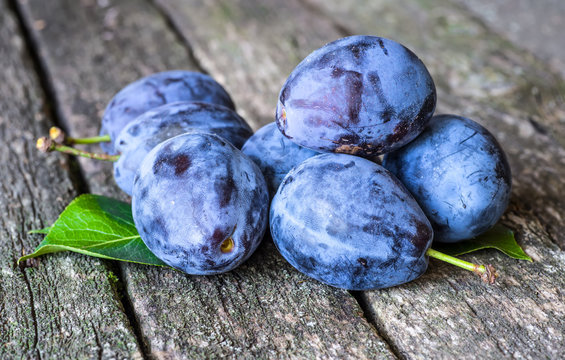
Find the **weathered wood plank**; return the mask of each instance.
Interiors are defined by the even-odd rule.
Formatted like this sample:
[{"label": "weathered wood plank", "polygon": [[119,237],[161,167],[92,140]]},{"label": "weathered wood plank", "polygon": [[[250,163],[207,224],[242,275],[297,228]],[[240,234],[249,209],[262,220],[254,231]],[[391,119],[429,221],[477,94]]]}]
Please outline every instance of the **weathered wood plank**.
[{"label": "weathered wood plank", "polygon": [[563,25],[565,21],[565,2],[558,0],[545,0],[541,1],[523,0],[499,0],[495,2],[484,0],[452,0],[456,3],[464,5],[468,11],[474,14],[490,28],[512,41],[515,45],[530,51],[550,65],[553,70],[565,77],[565,50],[563,36]]},{"label": "weathered wood plank", "polygon": [[[216,356],[247,357],[387,358],[394,357],[386,344],[363,317],[360,307],[349,293],[310,281],[291,268],[277,253],[268,240],[243,267],[224,275],[211,277],[190,277],[171,270],[126,264],[120,265],[124,272],[125,285],[150,355],[157,358],[207,358]],[[119,88],[147,72],[177,68],[194,68],[186,49],[157,10],[145,2],[130,0],[101,7],[102,2],[51,1],[29,0],[21,6],[30,25],[42,18],[46,26],[35,33],[50,78],[55,85],[58,107],[70,130],[84,134],[96,132],[100,110]],[[266,88],[273,90],[281,85],[271,83],[271,79],[248,82],[249,76],[238,67],[232,51],[239,51],[240,44],[225,42],[222,35],[217,43],[213,38],[210,44],[217,50],[213,59],[197,57],[211,74],[222,83],[230,77],[231,83],[225,82],[242,113],[252,118],[261,113],[266,121],[265,103],[275,103],[261,92]],[[112,183],[110,167],[80,162],[92,191],[125,198]],[[265,71],[266,67],[256,62],[249,64],[245,71]],[[192,9],[217,10],[215,4],[208,3]],[[113,26],[106,28],[103,19],[111,18]],[[199,18],[199,26],[205,26],[207,18]],[[250,43],[243,44],[250,52],[253,48]],[[224,64],[226,68],[215,67],[215,63]],[[260,122],[249,120],[256,128]]]},{"label": "weathered wood plank", "polygon": [[403,1],[399,3],[360,1],[355,4],[348,2],[309,0],[310,5],[318,8],[350,33],[370,33],[392,38],[405,43],[415,51],[429,67],[439,88],[438,112],[458,113],[476,119],[494,132],[509,155],[514,181],[511,203],[503,221],[515,231],[518,239],[534,260],[533,264],[508,259],[494,252],[484,252],[468,257],[474,261],[495,264],[501,275],[498,284],[492,287],[483,286],[462,272],[434,262],[426,275],[416,282],[397,288],[362,294],[377,327],[398,352],[409,358],[475,358],[479,357],[558,358],[565,356],[565,314],[563,289],[565,285],[565,254],[557,245],[564,247],[565,239],[562,235],[565,224],[563,215],[565,208],[563,176],[565,172],[565,127],[562,121],[565,110],[563,99],[564,81],[529,54],[488,31],[477,21],[446,1]]},{"label": "weathered wood plank", "polygon": [[69,254],[56,255],[30,262],[26,268],[15,264],[20,256],[33,250],[42,236],[26,234],[30,230],[49,226],[77,192],[69,174],[69,162],[62,156],[44,157],[35,150],[35,139],[46,132],[52,121],[47,111],[47,101],[14,14],[4,1],[0,3],[0,100],[0,142],[3,148],[0,154],[0,206],[2,212],[0,226],[0,359],[62,358],[139,358],[140,354],[134,333],[129,327],[114,285],[110,279],[112,273],[105,264],[97,260]]}]

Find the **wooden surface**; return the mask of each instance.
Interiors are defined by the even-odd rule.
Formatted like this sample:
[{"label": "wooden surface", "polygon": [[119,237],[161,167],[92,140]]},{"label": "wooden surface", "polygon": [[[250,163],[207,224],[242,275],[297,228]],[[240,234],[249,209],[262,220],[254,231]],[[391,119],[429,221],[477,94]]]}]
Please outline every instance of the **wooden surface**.
[{"label": "wooden surface", "polygon": [[[563,59],[550,49],[537,55],[538,44],[515,40],[477,7],[482,0],[325,1],[229,0],[206,1],[186,0],[0,0],[0,132],[5,151],[0,152],[0,203],[4,212],[0,224],[0,358],[90,358],[183,359],[223,357],[240,358],[552,358],[565,358],[565,218],[565,104],[565,82],[554,65]],[[239,112],[255,129],[273,120],[277,94],[288,74],[303,57],[327,42],[351,34],[375,34],[396,40],[410,47],[427,64],[438,88],[438,113],[450,112],[472,117],[494,132],[509,156],[514,182],[511,204],[503,220],[535,262],[514,261],[493,251],[481,251],[464,259],[495,265],[501,275],[496,285],[487,287],[471,274],[432,260],[426,275],[409,284],[387,290],[352,293],[322,285],[298,273],[281,258],[268,237],[248,262],[231,273],[210,277],[187,276],[171,270],[101,260],[70,253],[48,255],[18,267],[15,260],[23,253],[30,253],[42,238],[25,232],[51,224],[67,203],[83,191],[127,199],[114,184],[110,165],[58,155],[43,156],[35,151],[35,138],[46,133],[50,125],[59,124],[75,135],[96,135],[104,107],[116,91],[137,78],[158,71],[181,68],[208,72],[230,91]]]}]

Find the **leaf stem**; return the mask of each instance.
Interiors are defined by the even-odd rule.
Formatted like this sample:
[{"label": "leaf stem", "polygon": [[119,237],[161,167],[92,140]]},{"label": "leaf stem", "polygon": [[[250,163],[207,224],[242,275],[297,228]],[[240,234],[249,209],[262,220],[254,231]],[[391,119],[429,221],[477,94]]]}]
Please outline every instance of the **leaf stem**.
[{"label": "leaf stem", "polygon": [[95,136],[93,137],[78,138],[67,136],[63,131],[63,130],[57,127],[51,127],[49,131],[49,137],[57,143],[62,144],[68,145],[81,144],[95,144],[103,142],[110,142],[111,140],[110,135]]},{"label": "leaf stem", "polygon": [[114,162],[118,160],[120,155],[112,155],[96,153],[89,152],[64,145],[54,142],[51,138],[43,137],[38,139],[36,145],[37,149],[41,151],[46,153],[56,151],[77,156],[93,159],[105,161],[109,161]]},{"label": "leaf stem", "polygon": [[480,276],[482,280],[490,284],[494,283],[496,278],[498,275],[495,269],[492,265],[479,265],[465,261],[430,248],[429,248],[426,253],[429,256],[462,268],[471,271]]}]

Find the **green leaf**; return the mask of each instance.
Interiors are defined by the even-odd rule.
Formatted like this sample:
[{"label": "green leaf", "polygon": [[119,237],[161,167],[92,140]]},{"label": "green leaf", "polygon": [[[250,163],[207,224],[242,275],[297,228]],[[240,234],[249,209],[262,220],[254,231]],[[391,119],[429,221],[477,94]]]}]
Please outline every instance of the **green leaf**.
[{"label": "green leaf", "polygon": [[500,224],[498,224],[486,232],[472,239],[457,243],[443,244],[442,243],[434,244],[434,248],[439,251],[453,256],[457,256],[483,249],[492,248],[499,250],[508,256],[516,259],[532,261],[532,260],[517,243],[511,230]]},{"label": "green leaf", "polygon": [[39,230],[34,230],[34,233],[47,233],[47,235],[32,254],[21,257],[18,262],[49,253],[65,251],[72,251],[87,255],[108,259],[139,263],[144,264],[166,266],[146,246],[141,239],[134,225],[130,204],[99,195],[86,194],[78,197],[71,202],[51,227]]}]

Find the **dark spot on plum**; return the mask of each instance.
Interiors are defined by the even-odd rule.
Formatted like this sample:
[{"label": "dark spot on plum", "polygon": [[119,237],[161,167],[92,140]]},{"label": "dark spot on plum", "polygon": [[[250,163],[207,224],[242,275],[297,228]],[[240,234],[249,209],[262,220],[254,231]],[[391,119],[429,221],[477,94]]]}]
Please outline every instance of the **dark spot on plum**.
[{"label": "dark spot on plum", "polygon": [[220,208],[224,208],[229,204],[232,197],[233,193],[237,191],[236,185],[232,177],[228,176],[229,177],[222,181],[215,181],[214,186],[215,190],[218,195],[219,202]]},{"label": "dark spot on plum", "polygon": [[394,110],[392,106],[389,105],[384,108],[384,110],[380,113],[380,117],[381,119],[383,124],[388,122],[393,119],[396,115],[396,112]]},{"label": "dark spot on plum", "polygon": [[213,233],[211,239],[211,244],[213,248],[215,248],[221,244],[229,235],[228,231],[225,229],[216,228]]},{"label": "dark spot on plum", "polygon": [[357,262],[363,266],[363,267],[367,268],[367,260],[365,258],[361,257],[360,256],[357,260]]},{"label": "dark spot on plum", "polygon": [[189,157],[185,154],[178,154],[172,158],[164,156],[159,158],[154,162],[153,168],[153,173],[156,175],[164,171],[169,167],[173,167],[174,175],[179,176],[183,174],[191,165],[191,161]]},{"label": "dark spot on plum", "polygon": [[[149,188],[145,186],[143,187],[142,187],[139,198],[140,202],[143,202],[144,199],[147,198],[149,189],[147,189]],[[134,184],[136,181],[137,183],[137,181],[139,178],[140,177],[136,176]]]},{"label": "dark spot on plum", "polygon": [[410,125],[403,122],[398,123],[393,130],[393,133],[387,136],[386,140],[388,144],[393,144],[398,143],[404,140],[405,136],[410,132]]},{"label": "dark spot on plum", "polygon": [[218,141],[220,145],[224,147],[228,145],[227,144],[223,139],[219,139]]},{"label": "dark spot on plum", "polygon": [[395,240],[399,238],[398,233],[396,234],[390,229],[387,227],[381,227],[379,230],[380,234],[387,238],[391,238]]},{"label": "dark spot on plum", "polygon": [[355,166],[355,162],[353,161],[351,161],[343,166],[346,168],[349,168]]},{"label": "dark spot on plum", "polygon": [[349,71],[347,73],[348,75],[346,79],[348,111],[349,121],[355,124],[359,123],[359,114],[361,110],[362,106],[363,80],[363,75],[357,72]]},{"label": "dark spot on plum", "polygon": [[387,57],[388,55],[388,51],[385,46],[383,41],[380,37],[378,40],[378,42],[380,47],[383,51],[383,52]]},{"label": "dark spot on plum", "polygon": [[279,188],[280,188],[279,192],[283,193],[282,192],[285,186],[286,186],[294,181],[294,177],[289,175],[287,175],[284,179]]},{"label": "dark spot on plum", "polygon": [[496,176],[499,181],[503,181],[509,188],[511,185],[511,178],[509,168],[510,170],[509,165],[504,155],[505,154],[500,154],[500,161],[496,162],[495,170]]},{"label": "dark spot on plum", "polygon": [[207,267],[208,269],[212,269],[216,267],[216,262],[209,258],[207,258],[206,257],[205,262],[208,266]]},{"label": "dark spot on plum", "polygon": [[341,77],[345,71],[343,68],[335,67],[334,67],[331,74],[332,77],[335,78]]},{"label": "dark spot on plum", "polygon": [[360,51],[359,47],[355,46],[351,46],[350,49],[351,52],[355,58],[359,58],[360,56]]},{"label": "dark spot on plum", "polygon": [[335,57],[335,55],[333,51],[328,51],[330,52],[325,52],[317,61],[314,65],[316,68],[321,69],[327,68],[329,64]]},{"label": "dark spot on plum", "polygon": [[136,124],[136,125],[131,126],[128,130],[128,132],[131,136],[135,137],[139,135],[140,127],[140,126]]},{"label": "dark spot on plum", "polygon": [[183,81],[182,77],[181,79],[177,78],[167,78],[163,80],[163,83],[165,86],[169,86],[171,84],[181,82]]},{"label": "dark spot on plum", "polygon": [[381,81],[377,71],[373,71],[368,73],[367,76],[370,84],[373,88],[375,92],[379,97],[381,99],[382,99],[383,93]]},{"label": "dark spot on plum", "polygon": [[[382,105],[384,110],[382,111],[380,115],[383,123],[389,122],[392,118],[397,116],[397,115],[394,109],[388,102],[385,96],[382,88],[382,84],[379,76],[377,72],[374,71],[367,74],[369,82]],[[434,106],[435,108],[435,101]]]},{"label": "dark spot on plum", "polygon": [[[435,109],[436,103],[436,93],[434,85],[432,83],[433,90],[426,98],[415,119],[421,122],[425,120],[431,118],[432,115]],[[424,126],[425,124],[426,123],[421,123],[420,126]]]},{"label": "dark spot on plum", "polygon": [[360,60],[367,49],[373,47],[373,43],[366,41],[361,41],[351,45],[350,45],[348,49],[357,60]]},{"label": "dark spot on plum", "polygon": [[185,154],[179,154],[173,158],[173,163],[175,168],[175,172],[174,170],[176,176],[180,176],[182,174],[190,167],[191,163],[190,158]]},{"label": "dark spot on plum", "polygon": [[340,172],[344,170],[345,169],[343,164],[336,162],[327,162],[320,166],[320,170],[321,170],[325,173],[332,171],[333,172]]},{"label": "dark spot on plum", "polygon": [[415,245],[416,249],[415,253],[420,254],[422,249],[425,249],[432,235],[432,231],[429,226],[423,222],[413,217],[412,217],[411,221],[412,225],[416,228],[416,232],[410,241]]},{"label": "dark spot on plum", "polygon": [[375,233],[376,226],[375,223],[371,222],[363,226],[362,229],[363,232],[369,234],[374,235]]}]

